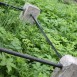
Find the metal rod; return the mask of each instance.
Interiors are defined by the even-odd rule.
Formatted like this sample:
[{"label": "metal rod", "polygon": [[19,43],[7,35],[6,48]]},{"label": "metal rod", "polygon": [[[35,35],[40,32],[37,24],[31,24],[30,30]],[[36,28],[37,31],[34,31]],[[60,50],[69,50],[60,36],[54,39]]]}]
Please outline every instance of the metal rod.
[{"label": "metal rod", "polygon": [[0,2],[0,6],[5,6],[13,8],[19,10],[23,11],[23,8],[16,7],[12,5],[7,4],[2,2]]},{"label": "metal rod", "polygon": [[[48,43],[52,46],[52,48],[55,52],[58,57],[61,58],[62,56],[61,55],[56,49],[52,43],[43,30],[39,23],[34,17],[35,16],[31,15],[37,26],[40,30],[46,39]],[[8,6],[15,9],[23,11],[25,10],[22,8],[16,7],[2,2],[0,2],[0,5],[7,6]]]},{"label": "metal rod", "polygon": [[31,16],[35,22],[37,27],[38,27],[46,39],[48,43],[52,46],[52,48],[55,52],[58,57],[61,58],[62,56],[56,49],[52,43],[43,30],[43,29],[40,25],[39,23],[31,13]]},{"label": "metal rod", "polygon": [[38,62],[42,63],[56,67],[61,68],[63,67],[62,64],[56,64],[52,62],[45,60],[34,57],[31,56],[26,54],[22,54],[11,50],[3,49],[5,48],[0,48],[0,52],[2,52],[16,56],[27,59]]}]

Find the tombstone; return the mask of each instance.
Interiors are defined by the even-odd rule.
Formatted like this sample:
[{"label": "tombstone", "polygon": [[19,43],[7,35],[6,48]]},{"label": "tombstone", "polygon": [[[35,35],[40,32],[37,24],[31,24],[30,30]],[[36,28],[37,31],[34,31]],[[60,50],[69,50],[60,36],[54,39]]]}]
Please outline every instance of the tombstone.
[{"label": "tombstone", "polygon": [[58,68],[55,68],[53,72],[51,77],[77,77],[77,58],[70,55],[66,55],[64,56],[60,59],[60,63],[64,66],[63,67],[62,69]]}]

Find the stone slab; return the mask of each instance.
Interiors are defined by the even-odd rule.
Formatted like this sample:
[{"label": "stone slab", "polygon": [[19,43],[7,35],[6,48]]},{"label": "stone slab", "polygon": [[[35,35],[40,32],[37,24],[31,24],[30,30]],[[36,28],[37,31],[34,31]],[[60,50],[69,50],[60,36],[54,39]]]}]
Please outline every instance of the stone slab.
[{"label": "stone slab", "polygon": [[77,77],[77,58],[70,55],[66,55],[64,56],[60,59],[60,63],[64,66],[63,67],[62,69],[58,68],[54,68],[56,69],[54,70],[51,77]]},{"label": "stone slab", "polygon": [[38,17],[40,13],[40,9],[38,7],[28,3],[26,3],[23,8],[24,10],[25,11],[21,12],[20,17],[20,19],[26,22],[30,23],[34,23],[34,21],[30,15],[31,13],[37,20],[37,16]]}]

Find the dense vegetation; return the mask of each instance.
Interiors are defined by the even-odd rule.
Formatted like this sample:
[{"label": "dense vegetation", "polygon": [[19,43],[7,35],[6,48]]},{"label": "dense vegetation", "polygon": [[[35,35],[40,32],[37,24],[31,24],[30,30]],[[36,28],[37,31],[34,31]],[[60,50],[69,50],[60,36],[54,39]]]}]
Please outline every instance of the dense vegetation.
[{"label": "dense vegetation", "polygon": [[[0,0],[1,1],[6,2],[13,5],[19,6],[23,6],[25,3],[25,2],[29,2],[37,6],[41,9],[41,13],[38,19],[42,26],[45,32],[49,38],[53,43],[56,48],[62,55],[69,54],[74,55],[72,56],[77,56],[77,5],[72,3],[66,4],[62,3],[61,0],[57,1],[59,0]],[[19,19],[19,17],[20,11],[18,11],[5,7],[0,7],[0,47],[9,49],[26,54],[29,54],[33,56],[45,59],[47,59],[56,63],[59,61],[56,55],[53,51],[50,45],[48,44],[43,36],[39,30],[36,26],[35,24],[29,24],[25,22],[25,23]],[[49,77],[53,70],[53,67],[48,66],[43,64],[38,63],[27,60],[17,57],[13,56],[3,53],[1,53],[0,56],[0,77]]]}]

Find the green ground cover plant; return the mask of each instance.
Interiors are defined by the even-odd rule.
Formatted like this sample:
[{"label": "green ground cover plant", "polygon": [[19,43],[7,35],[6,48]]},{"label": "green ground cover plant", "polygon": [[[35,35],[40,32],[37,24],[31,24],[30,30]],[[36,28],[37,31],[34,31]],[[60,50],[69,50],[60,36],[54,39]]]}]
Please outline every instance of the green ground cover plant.
[{"label": "green ground cover plant", "polygon": [[[21,6],[21,7],[26,3],[24,2],[28,2],[37,6],[41,9],[41,13],[38,19],[42,26],[45,32],[49,38],[53,43],[56,48],[62,55],[69,54],[75,56],[77,56],[77,4],[75,3],[65,4],[60,1],[60,2],[57,0],[2,0],[0,1],[4,2],[17,6]],[[33,25],[25,22],[25,23],[19,19],[19,17],[20,11],[15,10],[5,7],[0,7],[0,47],[9,49],[26,54],[28,54],[37,57],[45,59],[52,61],[56,63],[60,60],[58,58],[56,55],[49,44],[48,44],[43,36],[39,30],[34,23]],[[0,77],[50,77],[51,74],[53,70],[53,67],[51,66],[46,65],[30,61],[31,60],[28,60],[13,56],[8,54],[2,53],[0,53]]]}]

